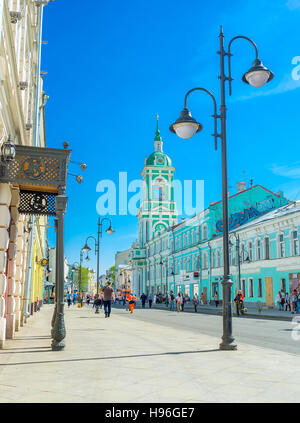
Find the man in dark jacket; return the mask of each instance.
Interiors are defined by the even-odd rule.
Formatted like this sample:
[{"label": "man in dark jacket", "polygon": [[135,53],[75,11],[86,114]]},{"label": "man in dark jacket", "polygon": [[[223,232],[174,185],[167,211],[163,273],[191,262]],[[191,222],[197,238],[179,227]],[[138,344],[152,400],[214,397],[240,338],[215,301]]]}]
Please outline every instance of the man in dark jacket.
[{"label": "man in dark jacket", "polygon": [[114,291],[112,287],[111,288],[111,283],[109,280],[106,285],[103,289],[103,298],[104,306],[105,318],[110,317],[111,309],[111,303],[114,298]]},{"label": "man in dark jacket", "polygon": [[147,296],[143,293],[140,298],[141,298],[142,304],[142,308],[145,308],[145,304],[147,299]]}]

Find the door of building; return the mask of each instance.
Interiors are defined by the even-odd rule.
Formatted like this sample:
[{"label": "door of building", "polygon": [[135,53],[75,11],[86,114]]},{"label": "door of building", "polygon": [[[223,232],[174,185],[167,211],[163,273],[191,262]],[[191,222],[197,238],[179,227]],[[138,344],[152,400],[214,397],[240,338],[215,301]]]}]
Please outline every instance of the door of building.
[{"label": "door of building", "polygon": [[266,305],[268,306],[272,306],[273,304],[273,278],[271,277],[266,277],[265,280],[265,285],[266,301]]},{"label": "door of building", "polygon": [[203,290],[204,300],[204,304],[207,304],[207,287],[204,287]]}]

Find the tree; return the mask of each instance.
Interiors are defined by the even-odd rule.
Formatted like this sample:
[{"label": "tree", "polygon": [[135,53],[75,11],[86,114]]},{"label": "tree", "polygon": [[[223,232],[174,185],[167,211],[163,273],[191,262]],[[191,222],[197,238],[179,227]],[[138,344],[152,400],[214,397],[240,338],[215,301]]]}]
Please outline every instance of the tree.
[{"label": "tree", "polygon": [[116,274],[115,275],[116,266],[114,265],[110,267],[108,273],[108,278],[112,281],[112,285],[114,288],[115,284],[115,280]]}]

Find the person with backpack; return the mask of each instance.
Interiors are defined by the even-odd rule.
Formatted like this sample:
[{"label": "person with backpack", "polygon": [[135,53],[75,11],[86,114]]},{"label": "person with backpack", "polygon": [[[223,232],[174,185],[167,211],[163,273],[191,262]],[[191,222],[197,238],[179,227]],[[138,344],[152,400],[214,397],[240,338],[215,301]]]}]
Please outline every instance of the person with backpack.
[{"label": "person with backpack", "polygon": [[177,297],[176,298],[177,308],[177,312],[183,311],[182,310],[182,304],[183,300],[181,296],[181,293],[179,292]]},{"label": "person with backpack", "polygon": [[175,295],[173,291],[171,291],[170,294],[169,309],[171,311],[175,311]]},{"label": "person with backpack", "polygon": [[129,301],[129,309],[131,314],[133,314],[135,303],[136,305],[137,298],[135,294],[131,294],[133,295],[130,295],[128,299]]}]

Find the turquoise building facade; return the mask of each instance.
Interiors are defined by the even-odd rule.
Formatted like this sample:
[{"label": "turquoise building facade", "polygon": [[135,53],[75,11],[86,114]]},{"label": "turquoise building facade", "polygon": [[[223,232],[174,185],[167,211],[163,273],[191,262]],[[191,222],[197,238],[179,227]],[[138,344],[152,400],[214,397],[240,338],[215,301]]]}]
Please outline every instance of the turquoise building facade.
[{"label": "turquoise building facade", "polygon": [[[143,177],[145,181],[143,199],[138,216],[139,220],[139,238],[131,253],[134,276],[134,285],[137,293],[182,292],[191,298],[195,295],[203,293],[206,303],[212,303],[215,292],[222,302],[223,255],[223,238],[222,201],[211,203],[208,208],[191,218],[178,223],[176,205],[174,201],[173,186],[174,169],[170,158],[163,153],[160,134],[158,127],[154,143],[156,149],[144,163]],[[242,289],[247,302],[261,302],[273,307],[278,291],[283,290],[287,292],[300,286],[300,257],[299,247],[300,225],[300,204],[292,202],[285,198],[282,191],[275,193],[260,185],[251,186],[246,189],[245,183],[237,183],[237,192],[229,197],[230,263],[230,270],[233,283],[233,297],[238,289]],[[164,178],[160,188],[158,181]]]}]

